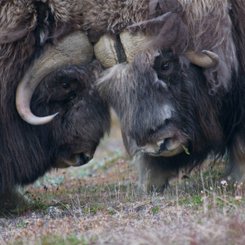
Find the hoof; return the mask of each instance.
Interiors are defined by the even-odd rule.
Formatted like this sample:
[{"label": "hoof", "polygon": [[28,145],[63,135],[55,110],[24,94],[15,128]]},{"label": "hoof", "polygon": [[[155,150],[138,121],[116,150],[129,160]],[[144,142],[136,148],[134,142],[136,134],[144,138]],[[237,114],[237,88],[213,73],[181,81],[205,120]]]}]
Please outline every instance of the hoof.
[{"label": "hoof", "polygon": [[22,194],[19,191],[15,190],[11,190],[13,191],[9,191],[2,194],[0,194],[0,216],[17,215],[25,211],[30,205],[30,203],[28,199]]}]

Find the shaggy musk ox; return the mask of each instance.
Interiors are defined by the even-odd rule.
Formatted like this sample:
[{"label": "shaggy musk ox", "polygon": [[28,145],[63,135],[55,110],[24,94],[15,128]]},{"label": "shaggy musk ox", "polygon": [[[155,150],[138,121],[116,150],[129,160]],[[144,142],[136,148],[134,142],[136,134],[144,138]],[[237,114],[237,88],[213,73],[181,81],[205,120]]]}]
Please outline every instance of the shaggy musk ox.
[{"label": "shaggy musk ox", "polygon": [[[190,1],[180,0],[172,1],[143,1],[150,8],[138,14],[137,10],[125,16],[126,21],[128,16],[139,16],[139,23],[128,20],[129,27],[114,35],[110,33],[103,35],[95,46],[95,53],[105,67],[114,66],[105,71],[98,81],[98,85],[102,96],[107,99],[117,113],[121,121],[122,132],[125,145],[129,153],[134,156],[139,165],[140,177],[141,184],[148,190],[155,189],[161,191],[167,185],[170,178],[178,175],[179,170],[184,168],[189,170],[202,162],[211,154],[222,157],[226,152],[229,157],[229,174],[236,180],[243,180],[245,168],[244,116],[245,56],[245,1],[235,0],[230,1],[222,0],[194,0]],[[114,8],[110,17],[106,18],[111,22],[108,26],[112,28],[120,26],[120,22],[114,23]],[[101,54],[103,50],[98,43],[108,49],[106,60]],[[117,20],[124,18],[118,13]],[[114,64],[123,61],[128,61],[120,64]]]},{"label": "shaggy musk ox", "polygon": [[0,115],[0,207],[9,200],[15,200],[11,193],[15,186],[31,183],[50,169],[54,167],[79,166],[86,163],[91,159],[100,140],[109,127],[109,113],[107,104],[101,99],[95,89],[93,84],[101,69],[99,62],[91,62],[93,55],[93,50],[85,34],[76,31],[81,29],[81,1],[59,1],[55,0],[43,1],[18,0],[14,1],[3,0],[0,4]]}]

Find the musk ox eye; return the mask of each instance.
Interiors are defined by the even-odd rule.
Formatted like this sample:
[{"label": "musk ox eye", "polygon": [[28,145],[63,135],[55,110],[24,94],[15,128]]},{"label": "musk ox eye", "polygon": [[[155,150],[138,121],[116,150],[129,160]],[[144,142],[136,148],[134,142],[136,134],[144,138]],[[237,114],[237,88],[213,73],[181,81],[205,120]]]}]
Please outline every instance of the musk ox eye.
[{"label": "musk ox eye", "polygon": [[174,65],[173,63],[169,61],[165,61],[165,62],[160,63],[157,70],[159,75],[160,75],[160,78],[167,78],[165,77],[171,75],[171,74],[173,70]]},{"label": "musk ox eye", "polygon": [[171,64],[168,62],[164,63],[161,65],[161,70],[164,71],[168,71],[170,68]]},{"label": "musk ox eye", "polygon": [[168,75],[172,72],[173,68],[173,63],[168,61],[169,62],[163,62],[160,67],[160,72],[165,75]]},{"label": "musk ox eye", "polygon": [[62,86],[64,89],[68,89],[70,86],[68,82],[64,82],[63,81]]},{"label": "musk ox eye", "polygon": [[155,61],[154,65],[154,69],[155,69],[160,78],[162,78],[166,76],[170,75],[173,70],[174,64],[172,59],[167,59],[161,56],[158,56]]}]

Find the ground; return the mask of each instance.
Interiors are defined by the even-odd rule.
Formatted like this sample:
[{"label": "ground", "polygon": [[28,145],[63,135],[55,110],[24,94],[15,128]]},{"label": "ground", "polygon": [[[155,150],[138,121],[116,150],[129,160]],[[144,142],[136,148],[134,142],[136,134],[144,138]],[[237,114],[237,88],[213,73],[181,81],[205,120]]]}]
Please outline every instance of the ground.
[{"label": "ground", "polygon": [[159,244],[189,245],[210,244],[245,244],[245,202],[243,185],[233,185],[222,179],[222,163],[208,164],[204,169],[194,171],[192,175],[185,179],[173,181],[164,194],[148,194],[140,192],[137,187],[137,175],[133,164],[124,151],[117,123],[113,122],[113,128],[110,137],[105,138],[98,149],[94,160],[90,163],[83,167],[66,169],[52,172],[46,175],[34,184],[29,186],[22,191],[31,201],[29,205],[13,214],[6,214],[0,218],[0,244],[21,244],[25,245],[32,244],[44,245],[63,244],[73,245],[80,244]]}]

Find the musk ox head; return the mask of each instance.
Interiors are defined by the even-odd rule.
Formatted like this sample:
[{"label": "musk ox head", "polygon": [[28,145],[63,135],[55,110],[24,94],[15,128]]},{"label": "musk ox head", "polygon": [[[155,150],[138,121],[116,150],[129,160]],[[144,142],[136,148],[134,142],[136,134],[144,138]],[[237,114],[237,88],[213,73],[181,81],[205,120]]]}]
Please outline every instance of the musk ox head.
[{"label": "musk ox head", "polygon": [[[218,106],[216,102],[209,92],[210,88],[209,83],[206,81],[205,70],[217,66],[219,62],[218,56],[214,53],[209,51],[204,51],[198,55],[198,53],[187,49],[189,37],[187,28],[177,14],[168,13],[152,21],[152,22],[163,23],[159,33],[148,46],[152,47],[136,55],[131,63],[117,65],[105,72],[98,83],[102,95],[105,96],[115,109],[121,119],[123,132],[126,138],[132,139],[137,147],[137,150],[157,156],[174,156],[182,152],[187,148],[199,150],[210,146],[210,140],[215,143],[222,140],[222,134],[218,120]],[[149,20],[139,25],[154,25]]]},{"label": "musk ox head", "polygon": [[[103,135],[109,130],[110,122],[109,110],[107,104],[103,101],[94,87],[94,82],[102,68],[98,62],[93,62],[86,65],[68,65],[51,72],[43,78],[33,94],[30,105],[32,112],[41,117],[55,112],[59,112],[52,121],[43,125],[31,125],[18,117],[17,114],[11,115],[13,118],[12,122],[5,128],[8,132],[8,137],[1,137],[1,147],[0,184],[1,192],[5,192],[10,187],[17,184],[21,185],[31,183],[50,169],[71,166],[80,166],[88,162],[92,157]],[[2,119],[1,126],[1,130],[4,130],[4,121]]]},{"label": "musk ox head", "polygon": [[[113,106],[121,121],[123,134],[127,149],[133,155],[139,152],[157,157],[171,158],[170,162],[176,169],[188,163],[196,162],[206,156],[208,152],[222,149],[224,137],[222,112],[222,103],[226,90],[225,86],[216,87],[215,78],[220,79],[222,74],[229,70],[229,78],[234,70],[228,69],[231,65],[227,64],[227,70],[223,71],[224,67],[223,59],[213,52],[205,50],[197,52],[189,49],[190,36],[189,29],[178,14],[168,13],[154,19],[135,25],[150,28],[154,26],[159,30],[159,34],[155,35],[153,30],[150,43],[148,38],[148,48],[135,55],[132,62],[119,64],[107,70],[97,82],[102,96]],[[230,32],[226,33],[229,39]],[[226,80],[225,85],[230,83]],[[228,76],[224,76],[225,81]],[[212,94],[215,90],[216,95]]]},{"label": "musk ox head", "polygon": [[[164,50],[160,51],[152,52],[137,55],[133,63],[129,64],[119,65],[113,68],[101,79],[99,84],[102,95],[108,99],[115,109],[121,119],[122,129],[125,135],[134,140],[137,146],[135,150],[144,152],[156,156],[162,156],[167,157],[174,156],[181,153],[185,154],[185,150],[188,148],[190,152],[194,151],[200,151],[215,145],[222,140],[222,133],[220,124],[218,120],[218,114],[219,110],[217,101],[209,92],[210,88],[203,73],[203,68],[197,66],[190,63],[188,59],[183,55],[179,55],[170,50]],[[109,87],[110,95],[106,94]]]},{"label": "musk ox head", "polygon": [[184,54],[177,54],[170,49],[168,50],[154,51],[137,55],[132,64],[124,64],[118,65],[109,70],[98,82],[99,87],[102,97],[108,100],[117,113],[120,119],[123,138],[125,146],[130,155],[135,157],[136,163],[139,168],[139,177],[140,187],[148,191],[163,191],[167,185],[170,178],[177,177],[179,169],[184,168],[188,171],[205,159],[209,153],[223,153],[225,138],[223,128],[222,105],[223,94],[216,96],[210,93],[210,86],[204,74],[205,68],[192,64]]},{"label": "musk ox head", "polygon": [[77,166],[83,165],[93,158],[94,153],[99,143],[105,132],[109,131],[110,118],[107,104],[103,101],[94,87],[94,82],[96,78],[101,70],[101,65],[96,61],[86,65],[71,65],[55,71],[48,75],[40,84],[33,96],[31,103],[31,108],[34,113],[40,117],[57,112],[59,113],[52,122],[46,125],[40,127],[40,131],[44,130],[49,136],[49,141],[53,140],[52,146],[54,167]]},{"label": "musk ox head", "polygon": [[109,127],[109,113],[107,105],[98,95],[92,84],[101,70],[99,63],[91,63],[93,56],[93,49],[86,35],[80,32],[82,23],[82,12],[81,1],[60,1],[56,0],[44,1],[32,1],[1,1],[0,6],[0,63],[0,110],[1,114],[0,127],[0,193],[7,193],[12,190],[15,185],[23,185],[33,182],[53,167],[79,166],[91,159],[100,140]]}]

